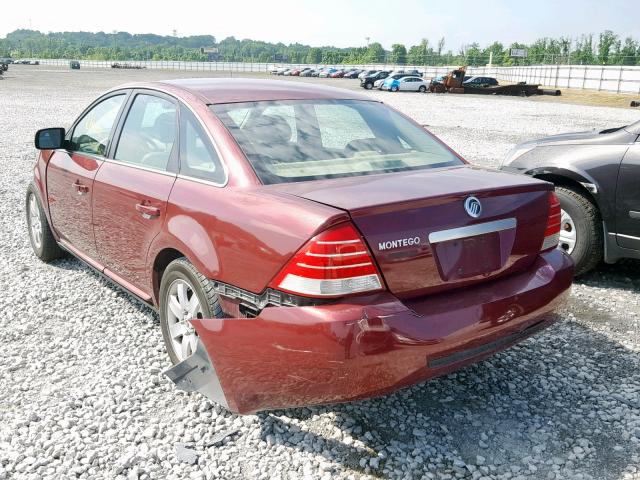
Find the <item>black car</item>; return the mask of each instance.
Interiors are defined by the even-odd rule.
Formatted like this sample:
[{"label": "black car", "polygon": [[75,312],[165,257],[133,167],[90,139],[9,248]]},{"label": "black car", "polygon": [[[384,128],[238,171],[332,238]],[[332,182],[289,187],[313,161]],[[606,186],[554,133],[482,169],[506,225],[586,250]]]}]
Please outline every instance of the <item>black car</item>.
[{"label": "black car", "polygon": [[640,258],[640,121],[627,126],[609,129],[559,135],[519,144],[508,155],[500,168],[507,171],[526,174],[556,184],[556,192],[561,204],[561,226],[559,246],[572,256],[576,265],[576,275],[587,272],[603,260],[607,263],[613,263],[622,258]]},{"label": "black car", "polygon": [[375,73],[364,77],[360,81],[360,86],[366,89],[373,89],[374,83],[378,80],[384,79],[388,77],[390,73],[389,71],[379,71]]},{"label": "black car", "polygon": [[466,77],[463,81],[463,85],[466,86],[480,87],[485,88],[483,87],[498,86],[499,84],[497,79],[490,77],[474,76],[470,78]]},{"label": "black car", "polygon": [[69,62],[69,65],[70,69],[80,69],[80,62],[76,60],[73,60]]}]

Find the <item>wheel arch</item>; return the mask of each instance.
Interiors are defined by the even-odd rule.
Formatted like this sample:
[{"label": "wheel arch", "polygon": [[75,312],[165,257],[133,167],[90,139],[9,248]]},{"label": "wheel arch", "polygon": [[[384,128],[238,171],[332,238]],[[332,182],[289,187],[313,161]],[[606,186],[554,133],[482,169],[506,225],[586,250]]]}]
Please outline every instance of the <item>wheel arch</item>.
[{"label": "wheel arch", "polygon": [[579,181],[569,177],[559,174],[547,173],[538,174],[532,175],[534,178],[550,182],[557,186],[568,187],[581,193],[600,209],[598,202],[594,195]]},{"label": "wheel arch", "polygon": [[542,167],[529,170],[524,173],[538,179],[548,181],[555,185],[569,187],[584,195],[588,199],[598,208],[603,218],[610,218],[613,211],[613,206],[609,205],[609,201],[606,194],[604,196],[601,186],[598,181],[585,172],[571,170],[563,168],[551,167]]},{"label": "wheel arch", "polygon": [[151,291],[154,304],[159,306],[159,294],[162,275],[168,264],[177,258],[184,257],[204,276],[211,279],[216,278],[220,275],[219,255],[213,241],[206,228],[195,220],[183,215],[170,218],[161,232],[153,241],[147,253],[147,265],[148,277],[151,281],[149,287]]},{"label": "wheel arch", "polygon": [[159,304],[159,295],[161,279],[168,265],[173,261],[179,258],[186,257],[180,250],[171,247],[167,247],[159,251],[155,256],[152,266],[152,295],[154,303],[158,306]]}]

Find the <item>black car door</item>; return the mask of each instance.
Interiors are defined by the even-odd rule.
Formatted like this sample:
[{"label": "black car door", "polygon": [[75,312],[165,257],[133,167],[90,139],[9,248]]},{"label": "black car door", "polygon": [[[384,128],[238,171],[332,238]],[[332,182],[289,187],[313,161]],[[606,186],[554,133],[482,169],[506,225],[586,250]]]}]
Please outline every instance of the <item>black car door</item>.
[{"label": "black car door", "polygon": [[619,172],[617,189],[616,194],[616,229],[618,245],[625,248],[640,250],[640,136],[637,141],[629,148],[622,161]]}]

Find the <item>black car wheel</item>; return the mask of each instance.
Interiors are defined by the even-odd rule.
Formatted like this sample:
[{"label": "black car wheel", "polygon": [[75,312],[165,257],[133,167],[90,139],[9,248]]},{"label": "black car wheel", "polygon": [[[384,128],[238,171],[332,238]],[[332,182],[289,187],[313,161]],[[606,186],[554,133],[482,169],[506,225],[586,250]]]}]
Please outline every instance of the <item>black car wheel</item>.
[{"label": "black car wheel", "polygon": [[594,268],[603,258],[603,237],[601,216],[597,208],[583,193],[567,187],[556,187],[556,192],[562,208],[560,239],[558,247],[567,252],[572,258],[575,264],[575,274],[580,275]]},{"label": "black car wheel", "polygon": [[421,93],[425,93],[426,91],[426,86],[422,85],[424,86],[420,86],[419,88],[419,92]]},{"label": "black car wheel", "polygon": [[212,282],[198,271],[186,258],[178,258],[168,265],[162,277],[159,298],[160,324],[165,346],[171,360],[175,364],[187,358],[194,353],[197,347],[198,337],[189,320],[193,318],[220,318],[223,314],[218,297],[214,290]]},{"label": "black car wheel", "polygon": [[37,257],[47,263],[53,260],[63,257],[65,253],[58,245],[53,235],[46,216],[41,204],[35,184],[30,184],[27,190],[26,201],[26,214],[29,231],[29,237],[32,248]]},{"label": "black car wheel", "polygon": [[399,90],[397,86],[392,86],[390,90],[392,92],[397,92]]},{"label": "black car wheel", "polygon": [[364,88],[368,90],[372,89],[373,88],[373,84],[369,82],[368,82],[364,84]]}]

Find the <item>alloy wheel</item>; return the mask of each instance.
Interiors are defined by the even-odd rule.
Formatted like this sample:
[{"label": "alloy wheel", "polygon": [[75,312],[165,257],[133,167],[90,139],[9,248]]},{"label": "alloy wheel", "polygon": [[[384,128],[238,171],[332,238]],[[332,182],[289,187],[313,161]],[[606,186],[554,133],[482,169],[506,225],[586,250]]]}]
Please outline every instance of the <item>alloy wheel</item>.
[{"label": "alloy wheel", "polygon": [[561,210],[561,227],[558,247],[564,250],[567,254],[571,254],[575,247],[577,239],[575,223],[571,216],[564,210]]},{"label": "alloy wheel", "polygon": [[195,352],[197,346],[198,338],[196,331],[189,321],[195,318],[203,318],[203,313],[200,301],[192,285],[185,280],[181,279],[177,279],[169,287],[167,298],[167,324],[169,328],[173,349],[180,362]]},{"label": "alloy wheel", "polygon": [[38,250],[42,248],[43,225],[41,220],[40,215],[38,204],[35,196],[32,192],[29,197],[29,224],[31,235],[32,240],[34,245]]}]

